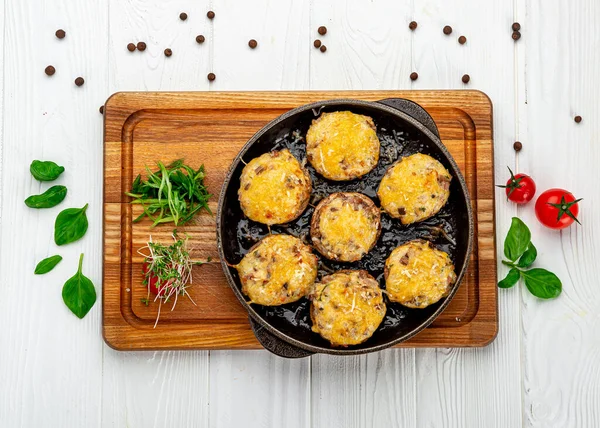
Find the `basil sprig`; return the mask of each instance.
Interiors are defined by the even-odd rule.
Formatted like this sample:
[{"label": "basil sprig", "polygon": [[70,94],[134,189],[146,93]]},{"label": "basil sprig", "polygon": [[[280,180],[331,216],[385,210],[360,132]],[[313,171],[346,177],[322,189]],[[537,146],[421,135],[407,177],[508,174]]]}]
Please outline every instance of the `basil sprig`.
[{"label": "basil sprig", "polygon": [[499,288],[508,288],[513,287],[522,277],[527,288],[534,296],[544,299],[556,298],[562,293],[562,284],[559,278],[553,273],[541,268],[536,268],[525,270],[523,269],[530,267],[536,259],[537,255],[537,250],[531,241],[531,234],[529,229],[519,218],[513,217],[511,225],[504,243],[504,255],[509,260],[503,260],[502,263],[511,268],[506,277],[497,283]]}]

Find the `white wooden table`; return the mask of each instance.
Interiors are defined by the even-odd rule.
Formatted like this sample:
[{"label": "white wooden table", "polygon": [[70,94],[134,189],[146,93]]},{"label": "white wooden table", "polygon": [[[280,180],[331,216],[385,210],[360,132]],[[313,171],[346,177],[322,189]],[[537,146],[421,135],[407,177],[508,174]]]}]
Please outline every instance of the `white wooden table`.
[{"label": "white wooden table", "polygon": [[[409,427],[600,427],[600,316],[598,199],[600,116],[600,2],[593,0],[418,0],[191,0],[4,0],[0,13],[1,144],[0,351],[0,428],[9,427]],[[80,322],[61,303],[61,286],[76,270],[78,253],[85,252],[84,271],[101,291],[102,118],[97,109],[111,93],[124,90],[401,89],[476,88],[485,91],[494,102],[496,183],[507,179],[506,165],[534,176],[539,188],[565,187],[584,199],[580,218],[583,224],[557,234],[538,225],[531,205],[518,209],[497,193],[497,230],[500,249],[512,215],[519,215],[530,227],[539,252],[538,265],[550,268],[563,280],[564,293],[554,301],[538,301],[522,287],[499,291],[500,331],[497,340],[484,349],[390,350],[371,355],[341,358],[324,355],[290,362],[263,352],[115,352],[101,341],[101,302]],[[68,168],[59,181],[70,188],[64,207],[89,205],[90,230],[82,241],[59,249],[65,260],[47,276],[33,276],[35,262],[57,251],[51,236],[56,211],[29,210],[22,201],[42,188],[28,173],[29,162],[35,158],[56,160]],[[126,44],[142,40],[149,46],[145,53],[128,53]],[[510,27],[515,20],[521,22],[523,38],[514,44]],[[325,55],[311,46],[317,36],[328,46]],[[511,143],[522,140],[524,149],[516,156]],[[51,63],[57,73],[49,79],[43,70]],[[53,36],[58,27],[68,32],[62,41]],[[77,75],[86,78],[83,88],[72,84]],[[455,30],[449,38],[441,33],[447,23]],[[247,47],[251,37],[260,43],[255,51]],[[330,31],[322,38],[316,32],[322,24]],[[195,44],[196,34],[207,36],[204,45]],[[407,26],[413,18],[420,26],[412,33]],[[211,70],[218,77],[210,84],[205,77]],[[465,72],[472,77],[468,86],[460,81]],[[217,13],[213,22],[205,17],[210,9]],[[468,37],[465,46],[457,43],[459,34]],[[169,59],[162,54],[168,46],[174,51]],[[411,71],[418,71],[418,81],[409,80]],[[179,12],[187,12],[189,19],[180,22]],[[584,118],[579,125],[572,120],[577,113]],[[500,277],[507,270],[499,264]]]}]

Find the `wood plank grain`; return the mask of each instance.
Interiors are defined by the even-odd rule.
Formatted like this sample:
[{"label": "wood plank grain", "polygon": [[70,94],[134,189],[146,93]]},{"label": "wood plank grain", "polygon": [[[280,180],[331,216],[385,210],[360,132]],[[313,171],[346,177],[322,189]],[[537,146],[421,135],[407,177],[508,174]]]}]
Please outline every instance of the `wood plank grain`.
[{"label": "wood plank grain", "polygon": [[[205,76],[210,71],[211,32],[212,24],[206,17],[206,11],[210,9],[210,1],[206,0],[191,2],[183,0],[122,1],[110,0],[110,55],[107,67],[111,93],[122,90],[207,90],[209,86]],[[103,395],[101,413],[103,426],[162,427],[208,426],[209,374],[209,356],[207,351],[151,353],[145,352],[127,353],[117,352],[105,346],[103,352],[104,362]],[[128,43],[142,41],[148,45],[146,51],[130,53],[126,48]],[[203,44],[196,44],[195,37],[199,34],[205,35],[207,41]],[[163,52],[165,48],[172,48],[173,56],[166,58]],[[181,21],[178,15],[185,11],[188,15],[187,21]]]},{"label": "wood plank grain", "polygon": [[[511,38],[510,25],[514,22],[512,1],[470,4],[468,14],[463,13],[464,5],[459,1],[430,1],[415,2],[414,18],[419,24],[413,39],[413,58],[415,70],[420,74],[414,87],[473,88],[484,90],[494,101],[494,151],[496,183],[506,176],[506,165],[514,166],[512,146],[516,124],[514,111],[515,101],[515,78],[514,43]],[[499,299],[500,328],[497,340],[485,349],[463,350],[416,350],[416,396],[417,427],[445,426],[450,427],[478,426],[495,427],[521,426],[520,342],[518,296],[515,290],[503,290]],[[517,212],[512,206],[505,203],[501,193],[497,193],[496,208],[498,252],[500,256],[503,240],[511,218]],[[443,35],[442,28],[448,24],[454,29],[450,36]],[[461,76],[468,73],[471,79],[468,85],[462,84]],[[457,40],[460,35],[467,36],[467,43],[461,46]],[[506,275],[505,267],[498,265],[499,275]],[[487,270],[496,270],[492,265]]]},{"label": "wood plank grain", "polygon": [[[101,292],[101,191],[101,171],[97,162],[102,152],[102,121],[97,109],[106,95],[106,77],[101,65],[107,53],[107,38],[97,38],[107,27],[107,2],[98,0],[75,4],[65,0],[50,0],[43,3],[8,0],[3,3],[6,15],[3,49],[4,88],[2,186],[10,192],[2,191],[0,282],[3,298],[0,303],[0,318],[3,332],[0,336],[0,380],[0,424],[4,426],[39,426],[54,427],[77,426],[99,427],[102,377],[102,348],[100,322],[100,299],[83,321],[76,318],[61,301],[62,284],[75,273],[80,253],[85,253],[83,272],[94,282],[98,296]],[[45,191],[51,184],[36,182],[27,170],[32,159],[49,159],[65,166],[66,170],[56,183],[68,186],[68,194],[64,202],[56,208],[45,210],[28,209],[22,202],[28,195]],[[53,223],[59,211],[68,207],[80,207],[89,202],[88,217],[90,226],[85,237],[77,243],[58,248],[53,241]],[[50,273],[42,276],[33,276],[34,266],[43,258],[58,253],[65,259]],[[43,73],[48,64],[56,66],[56,74],[50,78]],[[68,35],[60,41],[53,35],[58,28],[64,28]],[[77,76],[83,76],[87,83],[82,87],[76,87],[73,82]]]},{"label": "wood plank grain", "polygon": [[[526,63],[521,64],[525,97],[519,101],[520,120],[528,126],[523,129],[523,149],[518,156],[518,169],[536,178],[538,194],[549,188],[557,187],[569,190],[578,198],[583,197],[579,217],[581,223],[559,232],[543,228],[535,217],[533,207],[525,207],[518,213],[530,227],[533,241],[538,249],[538,257],[534,266],[549,269],[562,280],[563,294],[553,301],[541,301],[530,294],[522,283],[522,323],[524,370],[524,426],[529,427],[583,427],[600,426],[600,367],[597,363],[600,356],[600,329],[598,281],[600,270],[597,260],[599,232],[598,192],[600,151],[598,144],[600,110],[598,103],[600,84],[597,73],[600,63],[598,55],[600,35],[596,20],[600,13],[600,4],[593,1],[581,1],[574,8],[557,1],[536,2],[528,0],[525,4],[524,35]],[[550,32],[557,24],[570,37],[564,38]],[[584,119],[578,125],[572,118],[579,114]]]}]

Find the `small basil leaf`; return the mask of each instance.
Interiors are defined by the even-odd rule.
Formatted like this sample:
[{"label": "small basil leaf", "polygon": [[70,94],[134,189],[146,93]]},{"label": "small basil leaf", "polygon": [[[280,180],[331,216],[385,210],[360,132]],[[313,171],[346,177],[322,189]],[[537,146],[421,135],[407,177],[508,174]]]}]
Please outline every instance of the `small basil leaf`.
[{"label": "small basil leaf", "polygon": [[53,186],[40,195],[33,195],[29,197],[24,201],[27,206],[31,208],[51,208],[57,205],[65,199],[67,192],[67,188],[61,185],[57,185]]},{"label": "small basil leaf", "polygon": [[520,272],[517,268],[512,268],[508,273],[506,277],[498,283],[498,287],[503,288],[510,288],[514,286],[518,281],[520,277]]},{"label": "small basil leaf", "polygon": [[32,175],[36,180],[43,181],[52,181],[56,179],[64,172],[65,168],[56,164],[55,162],[49,161],[44,161],[34,160],[30,166],[30,171]]},{"label": "small basil leaf", "polygon": [[51,271],[62,259],[61,255],[55,255],[42,260],[38,263],[35,269],[34,273],[38,275],[45,274]]},{"label": "small basil leaf", "polygon": [[518,267],[525,268],[531,266],[536,259],[537,255],[537,250],[533,243],[530,243],[529,246],[523,255],[522,255],[517,264]]},{"label": "small basil leaf", "polygon": [[83,208],[71,208],[61,211],[56,218],[54,235],[55,243],[60,246],[77,241],[85,235],[88,227],[88,222],[86,212],[88,205],[87,203]]},{"label": "small basil leaf", "polygon": [[96,291],[92,282],[82,274],[83,252],[80,257],[78,270],[76,274],[65,282],[62,291],[63,300],[66,305],[78,318],[82,319],[86,315],[96,302]]},{"label": "small basil leaf", "polygon": [[554,274],[544,269],[536,268],[526,271],[522,271],[522,275],[526,286],[533,295],[539,298],[546,299],[555,298],[561,294],[562,288],[562,284],[559,278]]},{"label": "small basil leaf", "polygon": [[515,261],[524,254],[530,244],[531,234],[529,228],[518,218],[513,216],[511,225],[504,243],[504,255],[511,261]]}]

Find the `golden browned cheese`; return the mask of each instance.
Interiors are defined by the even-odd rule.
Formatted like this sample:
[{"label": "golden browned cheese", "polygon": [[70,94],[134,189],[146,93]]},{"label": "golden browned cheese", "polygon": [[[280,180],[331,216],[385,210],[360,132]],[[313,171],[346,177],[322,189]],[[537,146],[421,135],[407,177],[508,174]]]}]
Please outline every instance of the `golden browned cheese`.
[{"label": "golden browned cheese", "polygon": [[370,338],[383,320],[386,312],[386,306],[383,300],[382,292],[377,281],[367,272],[363,270],[343,270],[322,278],[315,286],[311,296],[311,318],[313,323],[312,330],[331,342],[332,346],[344,346],[360,344]]},{"label": "golden browned cheese", "polygon": [[456,281],[457,277],[451,260],[447,253],[436,249],[427,241],[415,240],[402,245],[394,249],[386,261],[385,268],[386,291],[390,300],[411,308],[424,308],[439,301],[443,297],[447,296],[452,286]]},{"label": "golden browned cheese", "polygon": [[241,175],[238,196],[242,210],[246,216],[252,220],[269,225],[286,223],[295,219],[300,216],[307,206],[311,192],[311,181],[308,172],[288,150],[284,150],[267,153],[251,160],[244,168]]},{"label": "golden browned cheese", "polygon": [[311,221],[311,236],[313,243],[319,252],[329,259],[350,262],[359,260],[375,246],[381,230],[380,211],[370,198],[360,193],[334,193],[321,201],[316,208]]},{"label": "golden browned cheese", "polygon": [[297,238],[287,235],[269,235],[256,244],[244,257],[236,267],[242,284],[242,292],[250,298],[251,303],[269,306],[280,305],[296,301],[309,294],[317,275],[317,259],[309,247],[304,244]]},{"label": "golden browned cheese", "polygon": [[387,170],[378,188],[378,195],[382,207],[390,216],[401,219],[402,224],[409,224],[424,220],[438,213],[448,200],[451,176],[441,163],[430,156],[418,153],[401,159]]},{"label": "golden browned cheese", "polygon": [[377,165],[379,159],[380,143],[376,133],[376,128],[372,118],[347,111],[323,113],[318,119],[314,120],[307,133],[306,139],[308,160],[317,171],[326,178],[338,181],[350,180],[365,175]]}]

